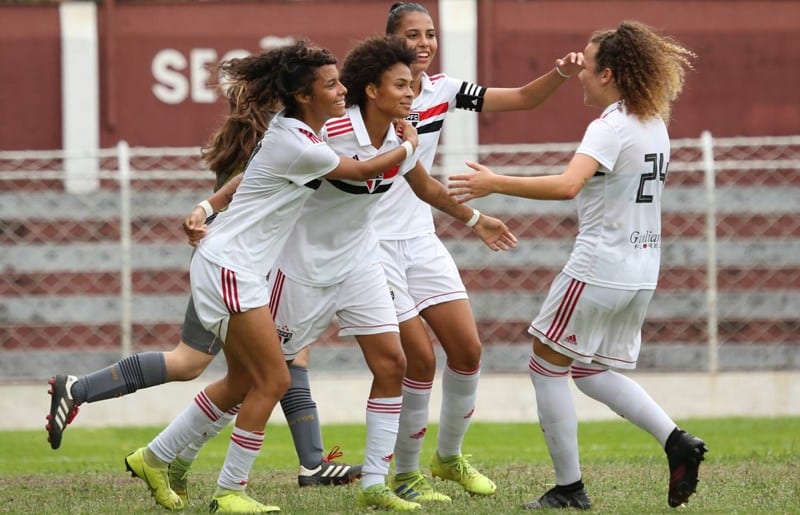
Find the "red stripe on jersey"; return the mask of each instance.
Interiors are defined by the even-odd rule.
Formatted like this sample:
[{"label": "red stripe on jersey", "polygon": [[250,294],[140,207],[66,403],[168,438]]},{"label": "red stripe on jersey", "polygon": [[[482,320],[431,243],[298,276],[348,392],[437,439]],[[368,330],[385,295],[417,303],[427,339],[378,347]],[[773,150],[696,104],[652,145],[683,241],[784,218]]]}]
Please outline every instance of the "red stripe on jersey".
[{"label": "red stripe on jersey", "polygon": [[388,170],[382,174],[382,178],[385,179],[389,179],[394,177],[398,174],[399,170],[399,165],[395,165],[394,167]]},{"label": "red stripe on jersey", "polygon": [[348,133],[353,131],[352,123],[349,117],[348,118],[338,119],[334,121],[330,122],[326,125],[328,136],[331,137],[337,136]]},{"label": "red stripe on jersey", "polygon": [[421,121],[447,112],[449,105],[447,102],[443,102],[424,111],[419,112],[419,120]]},{"label": "red stripe on jersey", "polygon": [[431,82],[434,83],[439,80],[445,77],[446,76],[442,73],[438,74],[431,76],[428,77]]},{"label": "red stripe on jersey", "polygon": [[309,138],[313,143],[322,143],[322,140],[312,132],[305,129],[299,128],[298,131],[302,134]]},{"label": "red stripe on jersey", "polygon": [[560,304],[550,328],[545,336],[551,341],[558,342],[564,331],[573,313],[579,298],[586,284],[572,278],[566,293]]}]

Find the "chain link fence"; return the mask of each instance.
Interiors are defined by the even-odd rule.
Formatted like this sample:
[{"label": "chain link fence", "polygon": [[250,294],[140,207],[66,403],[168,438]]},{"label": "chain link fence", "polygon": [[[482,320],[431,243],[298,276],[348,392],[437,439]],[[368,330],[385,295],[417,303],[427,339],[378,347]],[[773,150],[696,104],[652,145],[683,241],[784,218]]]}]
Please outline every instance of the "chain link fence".
[{"label": "chain link fence", "polygon": [[[191,253],[179,225],[185,213],[212,190],[213,176],[201,162],[198,148],[129,148],[123,143],[90,156],[72,156],[59,151],[0,152],[0,381],[41,380],[57,372],[86,373],[136,351],[172,349],[178,341],[189,290],[188,265]],[[699,139],[674,140],[665,193],[661,279],[644,327],[640,369],[671,371],[765,370],[800,369],[800,136],[714,139],[706,133]],[[575,202],[546,202],[495,196],[474,201],[474,207],[505,220],[521,241],[515,251],[491,253],[464,225],[437,214],[437,230],[460,266],[485,347],[484,371],[523,372],[531,342],[526,330],[546,294],[551,280],[565,263],[577,231]],[[560,173],[574,152],[577,143],[481,146],[471,154],[498,172],[520,175]],[[337,370],[364,366],[358,347],[337,339],[334,325],[312,352],[312,368]],[[463,170],[444,166],[447,157],[462,155],[465,150],[443,147],[433,173],[442,178]]]}]

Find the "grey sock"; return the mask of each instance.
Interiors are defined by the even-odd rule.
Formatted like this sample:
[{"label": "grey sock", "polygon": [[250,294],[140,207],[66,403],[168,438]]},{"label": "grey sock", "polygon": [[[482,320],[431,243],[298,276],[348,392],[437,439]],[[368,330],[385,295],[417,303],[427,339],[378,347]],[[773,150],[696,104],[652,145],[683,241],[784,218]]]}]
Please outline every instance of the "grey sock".
[{"label": "grey sock", "polygon": [[322,455],[323,449],[321,431],[317,407],[311,396],[307,368],[290,365],[291,386],[281,400],[281,406],[290,429],[300,464],[309,469],[317,467],[322,461]]},{"label": "grey sock", "polygon": [[166,383],[166,365],[163,353],[159,352],[144,352],[127,357],[106,368],[91,373],[78,379],[71,388],[72,397],[77,404],[85,402],[93,402],[113,398],[132,393],[141,388],[145,388]]}]

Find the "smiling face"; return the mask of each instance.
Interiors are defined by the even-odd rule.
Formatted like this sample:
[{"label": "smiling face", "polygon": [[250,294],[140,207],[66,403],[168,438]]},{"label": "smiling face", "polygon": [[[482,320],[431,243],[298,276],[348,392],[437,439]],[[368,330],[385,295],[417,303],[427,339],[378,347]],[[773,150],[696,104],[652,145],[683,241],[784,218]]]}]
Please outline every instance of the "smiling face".
[{"label": "smiling face", "polygon": [[379,112],[393,119],[402,119],[410,114],[413,99],[412,80],[412,74],[410,69],[405,63],[396,63],[382,74],[378,85],[374,84],[367,85],[367,94]]},{"label": "smiling face", "polygon": [[435,29],[431,18],[428,14],[417,11],[409,11],[403,15],[401,21],[395,30],[394,35],[405,39],[408,46],[416,52],[417,59],[412,68],[413,77],[418,77],[421,73],[426,71],[432,62],[438,49],[438,42]]},{"label": "smiling face", "polygon": [[333,64],[320,66],[315,73],[316,77],[312,87],[310,95],[300,95],[301,105],[306,105],[306,124],[318,130],[328,119],[343,116],[345,112],[345,95],[347,90],[339,79],[339,69]]}]

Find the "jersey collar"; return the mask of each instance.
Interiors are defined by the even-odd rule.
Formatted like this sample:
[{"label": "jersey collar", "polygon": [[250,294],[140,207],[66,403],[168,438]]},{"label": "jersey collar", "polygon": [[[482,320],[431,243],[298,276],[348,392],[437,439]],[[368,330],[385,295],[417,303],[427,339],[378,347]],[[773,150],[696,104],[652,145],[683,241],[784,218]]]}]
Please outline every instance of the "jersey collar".
[{"label": "jersey collar", "polygon": [[[372,144],[368,133],[365,124],[362,114],[358,105],[354,105],[347,108],[346,116],[350,118],[350,121],[357,139],[359,146],[371,146]],[[398,141],[398,136],[394,130],[388,130],[386,135],[382,143],[382,147],[388,141]]]},{"label": "jersey collar", "polygon": [[285,115],[285,110],[281,109],[278,113],[277,112],[270,122],[270,125],[274,124],[290,129],[304,129],[321,138],[320,134],[316,133],[312,128],[305,123],[295,118],[287,117]]}]

